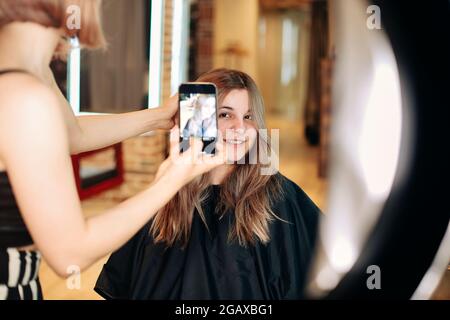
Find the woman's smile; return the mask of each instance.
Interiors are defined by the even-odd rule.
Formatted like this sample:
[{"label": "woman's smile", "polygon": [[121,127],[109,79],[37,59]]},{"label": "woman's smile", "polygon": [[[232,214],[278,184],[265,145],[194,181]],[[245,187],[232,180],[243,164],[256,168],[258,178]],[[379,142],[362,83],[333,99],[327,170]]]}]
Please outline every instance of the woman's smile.
[{"label": "woman's smile", "polygon": [[236,138],[238,139],[234,138],[236,139],[223,139],[223,141],[227,144],[236,145],[240,145],[246,142],[247,140],[248,142],[248,138]]}]

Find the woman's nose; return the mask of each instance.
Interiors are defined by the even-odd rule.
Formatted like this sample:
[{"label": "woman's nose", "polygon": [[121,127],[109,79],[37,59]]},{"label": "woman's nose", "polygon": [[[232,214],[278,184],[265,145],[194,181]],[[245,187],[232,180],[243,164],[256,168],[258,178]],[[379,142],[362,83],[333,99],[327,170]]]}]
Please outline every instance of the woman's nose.
[{"label": "woman's nose", "polygon": [[241,131],[239,130],[245,131],[245,125],[243,119],[235,118],[232,123],[230,129],[233,129],[237,131]]}]

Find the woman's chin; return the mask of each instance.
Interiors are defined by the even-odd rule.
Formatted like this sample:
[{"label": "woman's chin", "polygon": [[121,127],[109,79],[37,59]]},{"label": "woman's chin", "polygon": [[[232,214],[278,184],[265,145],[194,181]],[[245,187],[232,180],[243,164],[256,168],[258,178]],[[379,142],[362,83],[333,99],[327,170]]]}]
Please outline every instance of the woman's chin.
[{"label": "woman's chin", "polygon": [[226,152],[227,163],[234,163],[239,161],[240,160],[244,161],[245,156],[247,152],[245,146],[235,145],[227,145]]}]

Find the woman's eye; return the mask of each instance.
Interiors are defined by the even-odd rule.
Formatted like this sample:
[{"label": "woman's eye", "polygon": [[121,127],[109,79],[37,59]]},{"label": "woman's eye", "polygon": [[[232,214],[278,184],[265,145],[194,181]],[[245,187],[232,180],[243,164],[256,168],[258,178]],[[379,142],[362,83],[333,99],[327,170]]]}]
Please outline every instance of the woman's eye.
[{"label": "woman's eye", "polygon": [[227,113],[220,113],[219,116],[219,118],[228,118],[231,116]]},{"label": "woman's eye", "polygon": [[253,119],[252,115],[246,115],[244,118],[247,120],[253,120]]}]

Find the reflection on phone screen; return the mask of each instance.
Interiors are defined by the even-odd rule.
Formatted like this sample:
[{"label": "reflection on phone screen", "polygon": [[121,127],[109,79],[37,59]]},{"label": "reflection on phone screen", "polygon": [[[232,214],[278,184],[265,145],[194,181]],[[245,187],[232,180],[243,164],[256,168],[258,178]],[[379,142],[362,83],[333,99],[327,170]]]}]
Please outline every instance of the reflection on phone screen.
[{"label": "reflection on phone screen", "polygon": [[203,143],[203,152],[210,154],[214,154],[215,152],[214,148],[217,135],[216,102],[216,98],[215,94],[194,93],[180,93],[180,131],[181,151],[186,151],[189,147],[189,137],[197,137],[202,139]]}]

